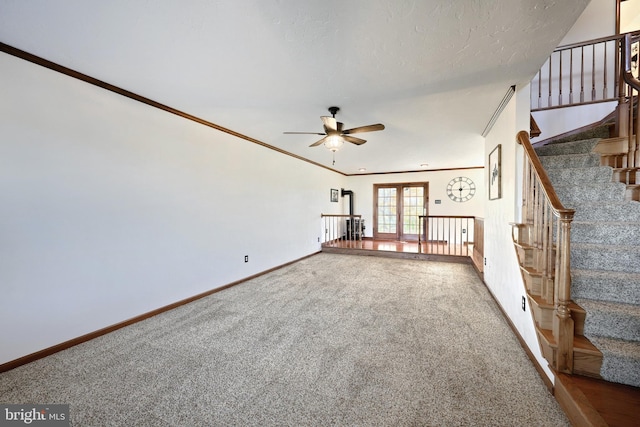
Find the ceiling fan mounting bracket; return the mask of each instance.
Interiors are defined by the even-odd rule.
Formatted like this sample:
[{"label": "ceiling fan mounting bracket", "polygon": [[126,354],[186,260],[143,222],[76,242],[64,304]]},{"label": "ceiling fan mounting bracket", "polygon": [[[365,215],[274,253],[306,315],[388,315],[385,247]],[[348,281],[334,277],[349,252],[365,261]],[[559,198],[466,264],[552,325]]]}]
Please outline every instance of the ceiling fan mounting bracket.
[{"label": "ceiling fan mounting bracket", "polygon": [[336,113],[340,110],[340,108],[335,106],[331,106],[333,107],[329,107],[328,110],[332,115],[335,118]]}]

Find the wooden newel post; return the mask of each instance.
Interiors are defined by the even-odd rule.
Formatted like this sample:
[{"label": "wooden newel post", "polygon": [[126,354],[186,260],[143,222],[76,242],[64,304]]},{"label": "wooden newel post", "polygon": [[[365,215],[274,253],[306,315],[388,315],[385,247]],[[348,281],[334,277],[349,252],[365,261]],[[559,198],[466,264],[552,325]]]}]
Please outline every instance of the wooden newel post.
[{"label": "wooden newel post", "polygon": [[560,372],[572,373],[573,369],[573,348],[574,322],[571,316],[571,312],[569,305],[571,298],[570,251],[570,234],[571,222],[573,218],[573,211],[561,212],[559,224],[560,230],[558,244],[561,248],[559,261],[556,267],[556,289],[555,314],[553,324],[553,334],[557,342],[556,364],[555,369]]}]

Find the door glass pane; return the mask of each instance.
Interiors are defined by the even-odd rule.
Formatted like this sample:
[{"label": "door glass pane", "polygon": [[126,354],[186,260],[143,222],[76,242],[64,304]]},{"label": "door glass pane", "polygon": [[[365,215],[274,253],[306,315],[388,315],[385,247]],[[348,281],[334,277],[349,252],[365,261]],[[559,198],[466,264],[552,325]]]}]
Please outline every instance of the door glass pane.
[{"label": "door glass pane", "polygon": [[378,188],[378,203],[377,222],[378,220],[377,228],[379,233],[396,233],[397,228],[396,219],[397,208],[396,204],[397,196],[397,192],[396,188]]},{"label": "door glass pane", "polygon": [[403,212],[402,212],[403,234],[419,234],[419,220],[418,216],[424,214],[424,189],[423,185],[418,187],[403,187]]}]

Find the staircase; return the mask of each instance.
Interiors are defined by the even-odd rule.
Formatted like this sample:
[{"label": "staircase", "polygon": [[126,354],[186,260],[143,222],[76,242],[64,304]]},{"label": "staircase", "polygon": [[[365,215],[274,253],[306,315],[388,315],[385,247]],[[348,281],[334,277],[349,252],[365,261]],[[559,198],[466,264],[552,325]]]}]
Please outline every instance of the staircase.
[{"label": "staircase", "polygon": [[[600,139],[552,143],[535,149],[562,204],[576,211],[571,227],[571,310],[575,325],[574,352],[574,373],[599,377],[608,381],[640,387],[640,202],[632,200],[638,196],[635,186],[628,183],[629,171],[625,171],[627,182],[620,182],[620,171],[608,166],[601,166],[601,155],[593,152]],[[550,326],[544,316],[551,317],[552,312],[535,293],[535,277],[526,278],[526,274],[536,276],[535,268],[527,265],[525,245],[520,245],[519,254],[527,288],[532,288],[529,297],[541,340],[544,355],[554,357],[551,331],[545,332]]]}]

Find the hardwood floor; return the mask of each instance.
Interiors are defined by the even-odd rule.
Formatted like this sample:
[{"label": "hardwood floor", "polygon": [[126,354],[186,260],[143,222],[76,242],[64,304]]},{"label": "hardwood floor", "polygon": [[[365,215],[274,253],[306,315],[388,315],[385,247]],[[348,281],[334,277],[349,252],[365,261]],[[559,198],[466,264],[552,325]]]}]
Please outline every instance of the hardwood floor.
[{"label": "hardwood floor", "polygon": [[[450,244],[446,242],[429,242],[405,241],[375,240],[366,238],[362,240],[336,240],[323,243],[323,251],[335,252],[330,249],[340,249],[379,252],[389,252],[397,254],[405,254],[412,258],[416,255],[437,255],[463,257],[471,257],[473,250],[473,244],[468,245]],[[345,253],[347,252],[339,251]]]},{"label": "hardwood floor", "polygon": [[640,426],[640,388],[633,387],[578,375],[559,374],[556,379],[555,390],[556,398],[574,426],[596,426],[623,427]]}]

